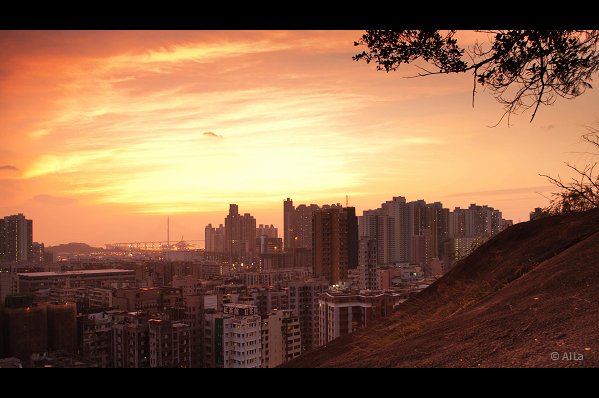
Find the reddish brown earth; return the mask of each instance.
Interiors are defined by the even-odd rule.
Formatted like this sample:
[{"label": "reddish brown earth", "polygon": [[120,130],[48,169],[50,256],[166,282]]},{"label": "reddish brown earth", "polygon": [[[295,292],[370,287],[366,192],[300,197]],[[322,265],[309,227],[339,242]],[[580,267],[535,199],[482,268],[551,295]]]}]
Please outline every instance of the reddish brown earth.
[{"label": "reddish brown earth", "polygon": [[[344,336],[289,363],[289,367],[599,367],[599,209],[592,211],[564,216],[557,216],[515,225],[489,241],[428,288],[399,306],[392,316],[369,328]],[[559,360],[553,360],[551,353],[557,353]]]}]

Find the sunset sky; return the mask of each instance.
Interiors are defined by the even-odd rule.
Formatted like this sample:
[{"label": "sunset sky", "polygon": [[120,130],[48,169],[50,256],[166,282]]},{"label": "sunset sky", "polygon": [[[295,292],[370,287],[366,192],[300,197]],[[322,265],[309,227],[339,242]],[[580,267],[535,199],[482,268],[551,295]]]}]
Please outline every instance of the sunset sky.
[{"label": "sunset sky", "polygon": [[[441,202],[447,207],[487,204],[503,211],[504,217],[523,222],[534,207],[546,205],[552,188],[539,172],[569,177],[564,160],[582,164],[589,160],[579,135],[598,122],[599,95],[595,89],[574,100],[558,100],[554,106],[541,108],[532,124],[529,112],[491,129],[503,113],[501,105],[480,88],[472,109],[472,75],[405,78],[415,73],[411,66],[393,73],[377,72],[374,66],[350,58],[362,49],[353,46],[362,31],[18,31],[1,31],[0,36],[0,216],[21,213],[34,220],[34,240],[50,245],[75,241],[95,244],[166,239],[166,216],[171,215],[171,239],[203,239],[205,224],[222,224],[230,203],[238,203],[241,213],[250,212],[259,223],[275,224],[282,234],[282,201],[289,196],[297,203],[344,203],[346,193],[359,214],[395,196]],[[470,42],[475,35],[470,32],[462,35]]]}]

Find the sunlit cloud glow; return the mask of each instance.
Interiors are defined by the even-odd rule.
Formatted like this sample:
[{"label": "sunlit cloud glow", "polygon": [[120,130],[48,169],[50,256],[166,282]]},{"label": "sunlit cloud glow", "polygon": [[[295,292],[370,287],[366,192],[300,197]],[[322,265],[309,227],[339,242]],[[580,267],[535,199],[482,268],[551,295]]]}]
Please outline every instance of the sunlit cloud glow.
[{"label": "sunlit cloud glow", "polygon": [[[507,216],[524,214],[538,204],[530,190],[507,192],[511,187],[543,187],[539,174],[560,168],[563,152],[576,150],[578,132],[570,127],[594,122],[587,117],[598,97],[592,92],[574,106],[562,106],[560,114],[540,112],[534,129],[525,123],[508,128],[487,129],[501,110],[483,94],[477,97],[476,109],[471,108],[471,79],[466,76],[434,76],[429,79],[404,79],[400,73],[376,73],[374,66],[350,60],[357,50],[352,43],[362,32],[331,31],[211,32],[72,32],[0,32],[0,177],[1,213],[28,212],[39,219],[40,240],[61,241],[68,231],[75,231],[76,219],[68,229],[55,227],[72,219],[100,217],[110,227],[80,231],[82,240],[108,241],[125,214],[140,217],[135,226],[123,226],[124,233],[144,235],[143,223],[162,215],[224,214],[229,203],[237,203],[246,211],[264,214],[260,222],[280,224],[282,199],[292,196],[296,202],[323,203],[343,201],[347,194],[358,210],[373,208],[393,196],[404,195],[409,199],[446,200],[446,206],[465,205],[471,195],[501,202]],[[527,195],[528,200],[500,201],[518,194]],[[193,234],[200,234],[202,225],[189,226]],[[49,217],[61,217],[61,223],[44,221]],[[201,219],[215,224],[223,219]]]}]

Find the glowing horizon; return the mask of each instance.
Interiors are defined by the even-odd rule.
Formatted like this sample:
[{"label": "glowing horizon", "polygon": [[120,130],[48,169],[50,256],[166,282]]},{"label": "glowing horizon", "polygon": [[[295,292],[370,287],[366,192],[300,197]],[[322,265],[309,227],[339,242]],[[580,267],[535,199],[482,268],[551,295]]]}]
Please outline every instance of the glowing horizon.
[{"label": "glowing horizon", "polygon": [[282,201],[289,196],[297,203],[344,203],[346,193],[359,214],[397,195],[412,200],[440,201],[448,208],[476,203],[502,209],[505,218],[525,221],[533,207],[546,205],[551,186],[538,173],[568,176],[562,161],[585,161],[584,156],[569,153],[584,150],[579,139],[586,125],[596,124],[593,114],[599,97],[593,90],[572,101],[558,101],[554,106],[542,108],[531,125],[527,115],[512,118],[513,125],[488,128],[501,117],[501,106],[482,90],[477,95],[475,109],[471,107],[471,76],[438,76],[406,80],[409,70],[387,74],[375,71],[375,67],[350,60],[359,49],[353,46],[361,31],[243,31],[223,32],[201,31],[95,31],[17,32],[0,32],[0,141],[0,216],[21,213],[34,220],[34,240],[51,244],[80,241],[96,245],[116,241],[159,240],[162,215],[177,215],[180,234],[190,239],[203,239],[204,225],[222,223],[230,202],[239,204],[241,212],[251,212],[261,224],[275,224],[282,232]]}]

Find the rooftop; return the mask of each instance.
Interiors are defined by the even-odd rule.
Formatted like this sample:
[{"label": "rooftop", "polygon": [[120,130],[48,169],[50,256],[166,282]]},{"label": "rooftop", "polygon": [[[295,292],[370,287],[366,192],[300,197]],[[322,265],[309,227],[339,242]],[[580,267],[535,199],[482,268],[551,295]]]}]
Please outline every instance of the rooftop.
[{"label": "rooftop", "polygon": [[352,290],[344,289],[346,290],[336,289],[331,289],[322,293],[328,295],[331,297],[379,297],[387,295],[388,296],[399,296],[399,294],[395,292],[388,290]]},{"label": "rooftop", "polygon": [[17,273],[18,276],[33,277],[41,277],[64,276],[87,275],[114,274],[134,274],[135,270],[115,269],[96,269],[94,270],[79,270],[75,271],[53,272],[35,272]]},{"label": "rooftop", "polygon": [[226,303],[222,305],[231,308],[246,309],[256,307],[253,305],[246,304],[232,303]]}]

